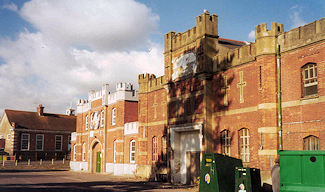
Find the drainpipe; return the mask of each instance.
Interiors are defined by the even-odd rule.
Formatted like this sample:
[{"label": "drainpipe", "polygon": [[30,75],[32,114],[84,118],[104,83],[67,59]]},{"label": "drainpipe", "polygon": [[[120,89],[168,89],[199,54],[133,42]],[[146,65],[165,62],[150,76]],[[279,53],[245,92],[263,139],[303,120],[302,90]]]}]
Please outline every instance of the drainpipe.
[{"label": "drainpipe", "polygon": [[278,111],[278,124],[279,142],[279,150],[281,150],[283,149],[282,142],[282,109],[281,96],[282,92],[281,87],[281,64],[280,47],[278,43],[277,46],[277,53],[276,51],[277,59],[277,97],[278,101],[277,105]]}]

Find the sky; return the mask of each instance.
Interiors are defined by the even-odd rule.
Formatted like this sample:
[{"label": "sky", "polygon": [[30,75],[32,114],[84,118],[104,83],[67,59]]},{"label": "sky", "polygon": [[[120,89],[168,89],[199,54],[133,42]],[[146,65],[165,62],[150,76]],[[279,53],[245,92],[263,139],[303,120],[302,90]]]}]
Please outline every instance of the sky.
[{"label": "sky", "polygon": [[69,107],[76,108],[77,99],[88,99],[88,90],[100,91],[103,84],[109,84],[111,93],[115,92],[115,85],[119,82],[130,82],[138,89],[137,79],[139,74],[148,73],[154,74],[158,77],[163,75],[164,65],[163,57],[164,47],[164,34],[170,31],[179,32],[184,32],[196,26],[196,17],[202,14],[205,8],[210,14],[217,14],[219,36],[223,38],[245,41],[254,42],[254,30],[256,25],[267,23],[269,30],[272,22],[283,23],[285,32],[295,28],[325,17],[325,1],[317,1],[243,0],[239,1],[225,0],[202,0],[198,1],[189,0],[90,0],[0,0],[0,114],[6,109],[34,111],[39,104],[43,104],[45,113],[55,113],[64,114]]}]

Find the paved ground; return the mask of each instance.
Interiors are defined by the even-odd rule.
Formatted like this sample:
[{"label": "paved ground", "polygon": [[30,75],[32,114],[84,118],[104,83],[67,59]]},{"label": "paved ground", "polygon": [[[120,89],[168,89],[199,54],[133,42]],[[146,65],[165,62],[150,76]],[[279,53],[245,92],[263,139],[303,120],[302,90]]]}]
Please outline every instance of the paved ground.
[{"label": "paved ground", "polygon": [[143,191],[166,192],[170,192],[174,191],[181,192],[197,192],[199,187],[179,185],[173,185],[168,183],[156,182],[150,182],[136,178],[132,175],[122,176],[115,176],[111,174],[93,174],[81,172],[68,171],[68,166],[64,165],[55,165],[29,166],[18,166],[6,167],[6,169],[0,167],[0,192],[4,191],[8,192],[15,191],[49,191],[53,192],[60,191],[109,191],[115,192],[132,191]]}]

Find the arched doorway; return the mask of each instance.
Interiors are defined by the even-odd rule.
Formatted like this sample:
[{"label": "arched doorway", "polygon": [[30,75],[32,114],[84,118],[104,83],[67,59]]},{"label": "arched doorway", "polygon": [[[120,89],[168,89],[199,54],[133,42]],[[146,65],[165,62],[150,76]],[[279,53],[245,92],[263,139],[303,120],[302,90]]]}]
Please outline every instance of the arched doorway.
[{"label": "arched doorway", "polygon": [[90,168],[91,168],[90,172],[95,173],[97,172],[100,173],[102,169],[102,150],[101,152],[102,147],[100,142],[98,141],[100,140],[95,140],[92,142],[91,155],[91,164]]}]

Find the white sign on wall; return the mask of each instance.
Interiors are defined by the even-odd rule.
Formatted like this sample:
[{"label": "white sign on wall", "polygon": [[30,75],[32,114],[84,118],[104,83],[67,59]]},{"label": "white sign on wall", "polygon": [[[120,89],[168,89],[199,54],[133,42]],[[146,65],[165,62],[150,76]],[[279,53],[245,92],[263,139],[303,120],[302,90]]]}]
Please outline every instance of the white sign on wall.
[{"label": "white sign on wall", "polygon": [[173,66],[173,70],[172,77],[173,80],[177,79],[179,77],[184,77],[196,73],[197,67],[196,54],[197,50],[195,47],[193,50],[186,52],[178,57],[174,58],[172,62]]}]

